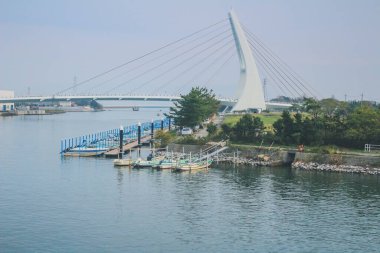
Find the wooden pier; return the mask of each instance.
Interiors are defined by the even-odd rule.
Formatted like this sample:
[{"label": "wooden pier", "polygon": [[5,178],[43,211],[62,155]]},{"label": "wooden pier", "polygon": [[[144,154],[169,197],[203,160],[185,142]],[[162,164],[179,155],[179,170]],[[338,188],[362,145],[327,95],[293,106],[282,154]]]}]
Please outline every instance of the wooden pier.
[{"label": "wooden pier", "polygon": [[[119,152],[119,148],[117,147],[118,148],[114,148],[106,152],[104,155],[107,158],[113,158],[118,157]],[[138,142],[136,139],[135,141],[128,143],[123,146],[123,149],[124,153],[131,149],[135,148],[138,146]],[[143,143],[149,141],[151,138],[150,134],[149,136],[141,137],[141,143]]]}]

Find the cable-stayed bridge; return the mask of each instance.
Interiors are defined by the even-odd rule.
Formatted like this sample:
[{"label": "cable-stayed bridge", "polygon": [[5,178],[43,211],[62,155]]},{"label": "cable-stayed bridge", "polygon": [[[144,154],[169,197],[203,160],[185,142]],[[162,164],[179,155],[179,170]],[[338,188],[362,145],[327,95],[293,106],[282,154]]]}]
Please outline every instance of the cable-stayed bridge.
[{"label": "cable-stayed bridge", "polygon": [[265,83],[270,82],[272,90],[276,89],[278,94],[294,98],[301,97],[316,97],[316,92],[297,74],[256,36],[240,23],[235,13],[232,10],[227,18],[199,30],[161,47],[102,72],[80,82],[76,83],[49,96],[33,96],[9,98],[0,98],[0,102],[33,102],[91,100],[104,101],[109,100],[132,101],[175,101],[181,98],[179,94],[185,93],[193,86],[204,86],[218,92],[218,83],[217,79],[232,59],[238,57],[240,68],[240,80],[229,86],[235,87],[235,94],[228,98],[219,98],[222,105],[228,106],[234,111],[245,111],[253,109],[260,111],[270,107],[288,107],[292,105],[284,103],[272,103],[265,100]]}]

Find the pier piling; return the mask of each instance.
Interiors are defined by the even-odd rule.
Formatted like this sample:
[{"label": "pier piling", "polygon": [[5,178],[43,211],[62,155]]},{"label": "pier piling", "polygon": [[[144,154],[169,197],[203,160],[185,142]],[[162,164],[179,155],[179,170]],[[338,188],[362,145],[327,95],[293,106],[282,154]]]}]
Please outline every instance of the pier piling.
[{"label": "pier piling", "polygon": [[138,148],[138,157],[140,157],[141,153],[141,124],[140,122],[138,123],[137,132]]},{"label": "pier piling", "polygon": [[120,126],[119,139],[119,154],[118,158],[121,159],[122,159],[123,151],[123,128],[124,127]]}]

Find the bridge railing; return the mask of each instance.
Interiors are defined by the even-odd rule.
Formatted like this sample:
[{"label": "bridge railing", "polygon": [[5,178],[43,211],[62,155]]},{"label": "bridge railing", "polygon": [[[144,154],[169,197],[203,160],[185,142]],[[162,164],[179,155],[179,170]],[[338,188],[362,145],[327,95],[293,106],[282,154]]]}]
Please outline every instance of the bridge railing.
[{"label": "bridge railing", "polygon": [[380,151],[380,145],[370,144],[365,144],[364,151],[367,152]]},{"label": "bridge railing", "polygon": [[[70,151],[76,150],[80,151],[88,148],[109,149],[113,148],[118,147],[120,138],[120,129],[118,128],[113,129],[81,136],[62,139],[60,143],[60,153],[63,154]],[[123,141],[125,145],[138,139],[138,124],[135,124],[123,127]],[[166,118],[162,120],[157,120],[153,121],[153,131],[161,129],[167,129],[171,123],[169,118]],[[141,124],[141,137],[149,136],[151,134],[151,130],[152,122],[145,122]]]}]

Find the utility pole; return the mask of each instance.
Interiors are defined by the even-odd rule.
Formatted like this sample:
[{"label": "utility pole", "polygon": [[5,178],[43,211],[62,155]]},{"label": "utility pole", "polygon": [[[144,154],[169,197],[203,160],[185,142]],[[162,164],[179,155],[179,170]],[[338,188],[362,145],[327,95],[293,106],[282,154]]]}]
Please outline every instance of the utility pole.
[{"label": "utility pole", "polygon": [[364,94],[362,92],[361,97],[361,104],[363,104],[363,100]]}]

